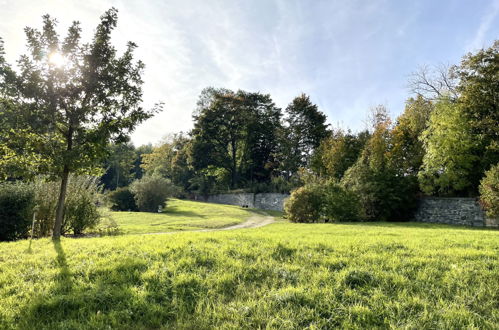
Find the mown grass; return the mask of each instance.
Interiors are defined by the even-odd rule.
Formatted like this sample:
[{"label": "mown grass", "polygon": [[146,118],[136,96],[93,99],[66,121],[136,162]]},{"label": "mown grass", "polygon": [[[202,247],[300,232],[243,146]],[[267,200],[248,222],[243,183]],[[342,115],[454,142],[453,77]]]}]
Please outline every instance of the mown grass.
[{"label": "mown grass", "polygon": [[58,245],[47,239],[34,240],[31,252],[27,251],[28,241],[0,243],[0,329],[96,329],[247,328],[277,328],[284,329],[307,328],[449,328],[499,328],[499,232],[424,224],[293,224],[281,222],[258,229],[214,232],[184,232],[160,235],[136,235],[96,238],[64,239]]},{"label": "mown grass", "polygon": [[253,211],[236,206],[206,203],[200,202],[173,199],[168,201],[167,206],[162,213],[134,212],[108,212],[118,225],[121,233],[126,234],[153,233],[183,230],[212,229],[224,227],[237,224],[245,221],[251,216],[255,214]]}]

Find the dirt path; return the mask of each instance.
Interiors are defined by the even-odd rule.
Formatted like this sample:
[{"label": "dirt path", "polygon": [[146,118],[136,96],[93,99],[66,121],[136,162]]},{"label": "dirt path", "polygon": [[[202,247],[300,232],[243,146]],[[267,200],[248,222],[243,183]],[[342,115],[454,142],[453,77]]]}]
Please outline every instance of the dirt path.
[{"label": "dirt path", "polygon": [[244,222],[239,224],[226,227],[210,229],[185,230],[183,230],[166,232],[146,233],[143,235],[167,234],[170,234],[184,232],[209,232],[227,230],[245,229],[252,228],[257,228],[265,226],[275,222],[274,217],[267,214],[255,214]]},{"label": "dirt path", "polygon": [[209,231],[230,230],[250,228],[257,228],[265,226],[270,224],[274,222],[274,217],[267,215],[256,214],[252,216],[251,216],[248,220],[242,223],[235,225],[214,229],[203,229],[198,231]]}]

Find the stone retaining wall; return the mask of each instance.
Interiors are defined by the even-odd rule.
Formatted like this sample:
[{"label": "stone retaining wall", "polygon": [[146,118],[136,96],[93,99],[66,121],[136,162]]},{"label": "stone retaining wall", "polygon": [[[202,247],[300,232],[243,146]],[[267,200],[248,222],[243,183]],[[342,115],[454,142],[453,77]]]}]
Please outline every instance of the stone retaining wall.
[{"label": "stone retaining wall", "polygon": [[229,193],[227,194],[222,194],[210,195],[206,197],[198,197],[195,199],[201,200],[212,203],[235,205],[241,206],[246,205],[251,208],[256,208],[266,210],[272,210],[283,211],[284,200],[290,196],[286,194],[274,193],[260,193],[256,194],[252,193]]},{"label": "stone retaining wall", "polygon": [[479,226],[497,226],[498,224],[496,220],[486,218],[485,214],[476,198],[443,198],[427,197],[421,199],[419,207],[415,214],[415,221],[451,224],[456,225]]}]

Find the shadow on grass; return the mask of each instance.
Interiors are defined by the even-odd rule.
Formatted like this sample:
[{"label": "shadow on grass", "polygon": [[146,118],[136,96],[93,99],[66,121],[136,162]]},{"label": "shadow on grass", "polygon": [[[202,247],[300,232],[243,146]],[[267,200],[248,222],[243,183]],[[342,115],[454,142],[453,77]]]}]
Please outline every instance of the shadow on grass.
[{"label": "shadow on grass", "polygon": [[200,287],[200,283],[185,283],[175,286],[173,273],[161,277],[143,278],[148,267],[146,262],[139,257],[125,257],[119,260],[111,260],[88,269],[81,265],[85,258],[80,258],[74,270],[70,268],[71,255],[67,256],[60,241],[53,241],[53,247],[57,254],[53,263],[57,271],[50,282],[52,286],[34,295],[28,304],[19,308],[20,312],[16,317],[18,327],[24,329],[97,329],[120,328],[132,329],[137,328],[159,328],[165,326],[173,326],[179,313],[185,315],[185,308],[192,314],[197,304],[197,296],[204,288]]},{"label": "shadow on grass", "polygon": [[184,210],[179,210],[178,207],[174,206],[167,206],[163,212],[164,213],[170,215],[185,217],[189,217],[206,218],[206,216],[197,212]]}]

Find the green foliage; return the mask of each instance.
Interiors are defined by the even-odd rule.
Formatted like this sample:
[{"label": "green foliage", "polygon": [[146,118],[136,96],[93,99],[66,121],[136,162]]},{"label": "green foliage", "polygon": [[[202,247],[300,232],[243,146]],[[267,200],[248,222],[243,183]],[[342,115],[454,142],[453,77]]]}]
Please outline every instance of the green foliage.
[{"label": "green foliage", "polygon": [[[53,234],[55,240],[60,236],[66,190],[69,173],[97,174],[99,162],[107,153],[107,147],[110,142],[123,142],[136,125],[150,117],[161,108],[161,104],[149,111],[141,107],[144,63],[134,60],[135,43],[129,42],[121,56],[111,42],[111,34],[117,25],[117,10],[113,7],[102,15],[91,42],[82,45],[80,23],[76,21],[70,26],[66,37],[61,40],[57,32],[57,21],[48,15],[43,16],[43,26],[41,30],[25,27],[28,54],[20,57],[14,79],[9,79],[13,71],[0,70],[0,80],[10,83],[2,89],[11,91],[5,97],[15,110],[15,116],[9,115],[10,121],[2,127],[0,142],[0,168],[16,171],[5,175],[30,176],[37,174],[45,174],[62,179]],[[65,63],[58,63],[51,60],[57,56],[62,57]]]},{"label": "green foliage", "polygon": [[337,183],[332,181],[331,181],[324,185],[323,190],[324,195],[322,199],[323,204],[322,207],[323,217],[328,221],[334,222],[357,221],[360,219],[360,205],[358,196],[354,193],[346,189]]},{"label": "green foliage", "polygon": [[354,165],[347,170],[341,181],[341,185],[358,196],[360,203],[360,218],[369,221],[384,221],[389,220],[394,221],[409,220],[416,205],[417,182],[415,176],[410,176],[399,173],[398,169],[391,166],[390,153],[393,139],[390,120],[383,116],[378,116],[375,129],[360,157]]},{"label": "green foliage", "polygon": [[59,244],[43,239],[33,241],[31,253],[25,253],[29,242],[0,243],[0,328],[5,329],[256,329],[301,329],[306,328],[337,329],[495,329],[498,323],[497,307],[499,287],[497,252],[499,248],[498,231],[431,224],[404,223],[308,224],[279,223],[251,230],[125,236],[75,239],[63,238]]},{"label": "green foliage", "polygon": [[157,176],[152,176],[146,175],[141,179],[134,181],[130,186],[130,190],[134,195],[136,204],[139,210],[145,212],[158,212],[158,208],[165,206],[167,198],[173,196],[175,192],[175,188],[170,180]]},{"label": "green foliage", "polygon": [[392,144],[389,157],[390,165],[393,168],[401,175],[407,175],[416,176],[422,164],[425,151],[423,144],[420,138],[424,130],[428,128],[429,119],[434,107],[433,103],[429,102],[420,95],[415,99],[411,98],[407,100],[405,110],[398,118],[395,126],[392,131]]},{"label": "green foliage", "polygon": [[351,167],[356,161],[360,155],[369,137],[369,133],[365,131],[358,134],[353,134],[349,131],[345,133],[341,130],[337,130],[332,133],[330,137],[323,139],[320,145],[316,150],[312,158],[311,167],[314,171],[316,173],[321,176],[338,180],[342,178],[347,169]]},{"label": "green foliage", "polygon": [[123,187],[117,189],[114,191],[109,192],[107,196],[109,201],[111,204],[110,208],[114,211],[137,211],[138,209],[135,200],[135,195],[131,192],[129,187]]},{"label": "green foliage", "polygon": [[198,110],[194,117],[194,128],[191,133],[193,138],[190,151],[193,168],[198,171],[211,167],[225,169],[230,175],[230,188],[237,188],[241,186],[243,180],[252,181],[269,181],[274,167],[274,154],[277,148],[276,135],[280,125],[281,110],[275,106],[269,95],[239,91],[235,92],[225,89],[206,88],[202,93],[198,105]]},{"label": "green foliage", "polygon": [[326,122],[326,115],[318,110],[318,106],[312,103],[309,96],[302,94],[297,97],[287,106],[285,122],[280,138],[280,147],[279,154],[280,170],[289,177],[297,172],[299,168],[308,166],[315,149],[318,148],[322,140],[329,136],[328,125]]},{"label": "green foliage", "polygon": [[476,145],[476,149],[475,154],[479,157],[477,166],[471,178],[472,182],[472,186],[476,189],[484,172],[499,161],[499,79],[498,75],[499,69],[499,40],[496,40],[491,47],[479,50],[474,54],[470,53],[464,56],[459,66],[454,67],[454,73],[459,80],[457,89],[460,94],[458,101],[471,129],[471,133],[475,139]]},{"label": "green foliage", "polygon": [[0,241],[10,241],[27,237],[31,227],[34,208],[35,205],[33,189],[29,185],[21,183],[0,183]]},{"label": "green foliage", "polygon": [[488,216],[494,218],[499,218],[499,163],[492,167],[486,172],[484,177],[481,181],[479,189],[480,193],[480,200],[486,211]]},{"label": "green foliage", "polygon": [[139,177],[135,171],[135,164],[139,156],[133,144],[129,142],[124,142],[126,143],[112,144],[108,146],[108,150],[109,154],[102,165],[106,172],[101,176],[101,181],[105,189],[113,190],[119,187],[127,186],[135,179]]},{"label": "green foliage", "polygon": [[[69,234],[80,235],[85,232],[96,227],[99,222],[100,216],[97,205],[101,203],[101,193],[102,189],[98,182],[98,177],[70,175],[67,190],[67,196],[64,207],[64,215],[61,232],[63,234]],[[51,232],[54,224],[58,198],[59,194],[60,181],[50,181],[45,177],[38,177],[33,183],[35,191],[37,208],[37,224],[35,228],[35,234],[39,237],[48,236]]]},{"label": "green foliage", "polygon": [[421,136],[426,152],[423,158],[422,168],[418,175],[421,188],[425,193],[442,195],[446,196],[473,192],[475,188],[472,179],[478,158],[474,151],[476,142],[471,130],[470,124],[463,112],[461,106],[446,99],[441,99],[436,103],[435,108],[430,117],[428,127]]},{"label": "green foliage", "polygon": [[321,219],[323,203],[323,190],[317,185],[307,185],[297,189],[292,192],[290,197],[286,200],[284,209],[287,219],[294,222],[319,222]]}]

